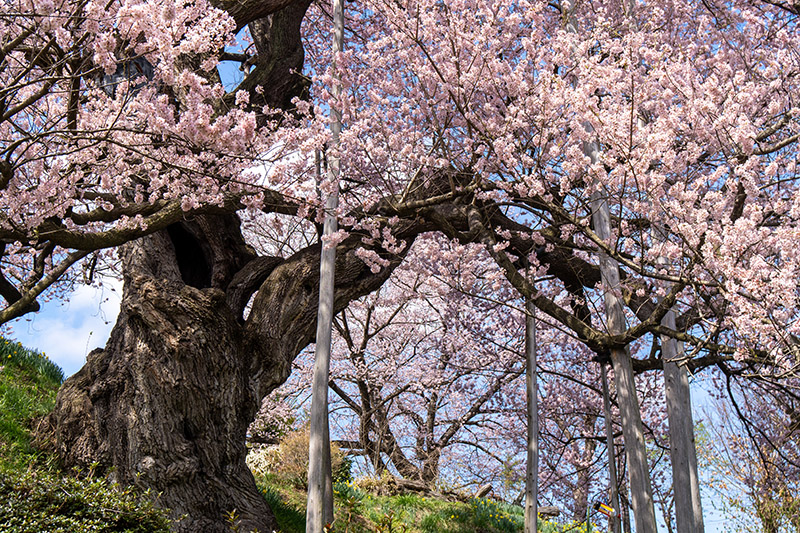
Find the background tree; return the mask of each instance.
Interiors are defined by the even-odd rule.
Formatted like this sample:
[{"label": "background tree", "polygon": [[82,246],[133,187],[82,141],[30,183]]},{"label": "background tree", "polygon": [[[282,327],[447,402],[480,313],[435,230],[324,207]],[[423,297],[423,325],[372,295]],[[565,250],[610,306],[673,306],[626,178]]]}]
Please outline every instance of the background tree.
[{"label": "background tree", "polygon": [[797,415],[797,397],[795,388],[789,381],[780,387],[762,382],[745,386],[733,381],[727,391],[728,399],[723,392],[714,400],[714,411],[709,413],[709,417],[715,423],[703,425],[707,432],[708,450],[703,456],[710,475],[709,485],[724,505],[722,510],[730,515],[730,527],[745,531],[784,532],[800,530],[800,500],[798,496],[798,470],[800,466],[800,420]]},{"label": "background tree", "polygon": [[[331,380],[337,423],[342,433],[339,442],[362,454],[378,475],[389,467],[407,480],[417,482],[416,489],[435,489],[440,480],[440,463],[466,462],[459,457],[473,453],[491,455],[495,445],[486,433],[512,411],[502,406],[514,404],[515,389],[509,386],[522,375],[518,338],[512,336],[519,328],[519,317],[498,302],[481,300],[467,294],[494,284],[485,274],[496,270],[477,246],[464,247],[427,236],[413,245],[410,259],[377,293],[355,302],[337,317],[334,359]],[[301,366],[294,387],[304,388],[308,362],[304,357],[295,362]],[[488,480],[495,469],[487,465],[481,477]],[[471,442],[476,451],[453,450],[469,447]],[[432,249],[443,252],[438,258],[431,254]]]},{"label": "background tree", "polygon": [[[793,32],[780,32],[774,22],[794,28],[794,10],[757,3],[672,5],[638,4],[631,10],[617,3],[525,4],[525,9],[474,3],[443,6],[433,3],[411,8],[377,3],[358,19],[363,35],[387,35],[376,43],[382,53],[356,59],[352,70],[354,142],[377,176],[439,157],[470,181],[454,182],[450,191],[480,190],[468,211],[469,232],[441,226],[452,238],[482,241],[522,295],[531,296],[539,309],[572,330],[596,352],[617,352],[630,341],[658,333],[691,344],[690,358],[705,352],[724,361],[736,358],[794,367],[798,363],[774,356],[793,341],[783,333],[796,327],[794,285],[760,283],[753,275],[781,280],[795,272],[789,240],[781,241],[782,231],[795,226],[789,206],[795,192],[792,147],[797,138],[793,99],[785,89],[795,78],[771,58],[797,48]],[[549,261],[548,271],[558,276],[575,304],[565,310],[519,273],[525,258],[541,260],[561,248],[573,260],[565,273]],[[637,457],[635,496],[649,493],[646,466],[638,427],[625,432],[629,458]],[[603,296],[628,303],[627,317],[617,310],[613,329],[590,316],[604,310]],[[605,258],[622,267],[621,284],[609,277],[598,287],[597,267]],[[632,378],[628,374],[619,391],[632,400],[625,416],[635,426],[638,415]],[[592,202],[610,206],[602,229],[593,218]],[[377,109],[388,119],[376,124],[360,109]],[[374,74],[408,71],[407,83]],[[394,139],[422,138],[412,147],[391,146]],[[661,323],[672,307],[679,315],[673,327]],[[653,240],[652,227],[669,228],[659,243]],[[488,199],[517,207],[519,211],[497,209]],[[474,23],[458,15],[462,12],[482,13]],[[536,227],[535,245],[519,242],[530,233]],[[560,32],[566,19],[574,26],[572,32]],[[582,272],[576,263],[584,258],[590,267]],[[638,502],[637,517],[651,504]],[[593,142],[597,149],[588,154],[585,147]],[[426,215],[442,216],[434,207]],[[645,527],[655,527],[651,516]]]}]

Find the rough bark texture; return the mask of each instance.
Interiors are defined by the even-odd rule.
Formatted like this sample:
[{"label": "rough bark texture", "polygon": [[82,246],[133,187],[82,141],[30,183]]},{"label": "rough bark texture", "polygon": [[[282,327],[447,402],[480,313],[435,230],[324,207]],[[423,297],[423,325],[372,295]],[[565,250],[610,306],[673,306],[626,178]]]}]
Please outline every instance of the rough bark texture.
[{"label": "rough bark texture", "polygon": [[[285,260],[255,258],[242,241],[236,216],[199,218],[126,245],[123,250],[124,290],[120,315],[106,348],[92,352],[84,368],[65,382],[58,395],[56,408],[40,429],[40,435],[55,435],[55,448],[66,464],[86,467],[95,462],[121,483],[137,485],[160,493],[159,504],[170,509],[177,522],[176,531],[212,533],[230,531],[226,515],[235,510],[242,531],[271,531],[277,526],[244,461],[246,431],[266,394],[287,379],[292,359],[313,340],[318,297],[319,245],[310,247]],[[374,275],[353,253],[360,240],[353,237],[338,246],[336,309],[380,286],[401,258],[393,257],[391,266]],[[260,288],[247,321],[242,320],[243,287]]]},{"label": "rough bark texture", "polygon": [[213,6],[226,11],[233,17],[239,29],[255,20],[263,18],[290,5],[298,3],[294,0],[210,0]]},{"label": "rough bark texture", "polygon": [[227,104],[233,106],[237,90],[245,90],[250,93],[250,101],[256,111],[266,104],[273,108],[288,110],[293,108],[292,99],[297,96],[306,97],[309,89],[309,80],[302,75],[304,60],[304,52],[300,29],[300,24],[310,4],[310,0],[295,0],[285,8],[273,14],[248,23],[257,54],[252,58],[253,67],[237,88],[226,96]]},{"label": "rough bark texture", "polygon": [[[175,518],[186,515],[177,528],[184,531],[225,531],[225,513],[236,510],[244,527],[268,531],[276,525],[245,464],[244,439],[249,421],[254,417],[260,402],[259,391],[250,378],[248,367],[260,354],[245,339],[236,312],[227,305],[224,290],[237,266],[249,257],[241,239],[235,240],[237,225],[228,226],[228,235],[220,235],[225,223],[219,219],[199,224],[177,226],[126,245],[123,250],[124,284],[121,312],[106,348],[91,352],[86,365],[63,385],[48,424],[56,436],[56,449],[66,464],[84,466],[96,461],[104,468],[114,467],[112,476],[122,483],[133,484],[160,492],[159,503],[170,508]],[[202,231],[209,223],[218,226],[211,236]],[[198,240],[192,233],[203,233],[205,241]]]}]

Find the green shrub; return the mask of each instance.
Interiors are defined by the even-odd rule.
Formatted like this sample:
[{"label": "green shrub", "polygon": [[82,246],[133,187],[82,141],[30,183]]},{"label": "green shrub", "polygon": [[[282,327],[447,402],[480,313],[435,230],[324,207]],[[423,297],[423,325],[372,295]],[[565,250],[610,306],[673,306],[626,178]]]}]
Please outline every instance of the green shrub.
[{"label": "green shrub", "polygon": [[131,488],[125,489],[101,479],[83,479],[72,476],[60,475],[51,469],[41,469],[24,472],[0,472],[0,533],[67,533],[96,531],[107,533],[168,533],[170,522],[164,511],[154,507],[147,493],[138,497]]},{"label": "green shrub", "polygon": [[350,456],[345,454],[334,444],[332,447],[332,455],[335,448],[337,451],[337,455],[338,467],[335,462],[332,468],[332,479],[333,483],[343,483],[345,484],[353,482],[352,470],[353,460]]},{"label": "green shrub", "polygon": [[453,532],[472,531],[478,531],[495,533],[517,533],[523,530],[524,518],[520,507],[500,503],[487,499],[471,499],[468,505],[456,504],[441,509],[425,517],[421,524],[422,531],[431,533],[443,531]]},{"label": "green shrub", "polygon": [[368,531],[365,526],[363,517],[364,505],[367,495],[360,490],[354,487],[352,482],[334,482],[333,486],[334,494],[335,519],[333,524],[325,529],[325,533],[360,533]]}]

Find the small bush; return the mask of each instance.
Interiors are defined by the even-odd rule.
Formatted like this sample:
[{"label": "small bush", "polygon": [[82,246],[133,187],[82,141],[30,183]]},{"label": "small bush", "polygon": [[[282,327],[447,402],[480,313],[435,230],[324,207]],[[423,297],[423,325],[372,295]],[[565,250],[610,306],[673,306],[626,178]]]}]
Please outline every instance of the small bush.
[{"label": "small bush", "polygon": [[280,467],[280,449],[278,445],[272,445],[266,446],[260,445],[256,445],[251,448],[246,457],[246,462],[255,477],[262,478],[272,473]]},{"label": "small bush", "polygon": [[[309,432],[308,427],[288,433],[276,446],[252,448],[247,458],[247,462],[254,474],[259,477],[271,474],[290,483],[299,488],[305,488],[307,484],[308,456],[309,448]],[[350,463],[345,461],[343,452],[335,444],[331,446],[333,482],[341,481],[343,477],[346,482],[350,476]]]},{"label": "small bush", "polygon": [[380,476],[365,476],[357,478],[353,483],[359,489],[365,492],[382,496],[387,496],[399,494],[401,492],[398,488],[396,478],[385,470]]},{"label": "small bush", "polygon": [[59,475],[48,470],[0,473],[0,533],[68,533],[94,531],[101,531],[105,533],[168,533],[170,522],[164,511],[154,507],[147,494],[139,498],[131,489],[123,489],[102,479],[81,479],[76,477]]},{"label": "small bush", "polygon": [[[352,483],[353,479],[352,472],[353,459],[348,455],[341,452],[341,461],[338,467],[332,468],[332,479],[334,483]],[[336,445],[333,445],[336,449],[340,451]],[[332,456],[333,454],[333,447],[332,449]]]}]

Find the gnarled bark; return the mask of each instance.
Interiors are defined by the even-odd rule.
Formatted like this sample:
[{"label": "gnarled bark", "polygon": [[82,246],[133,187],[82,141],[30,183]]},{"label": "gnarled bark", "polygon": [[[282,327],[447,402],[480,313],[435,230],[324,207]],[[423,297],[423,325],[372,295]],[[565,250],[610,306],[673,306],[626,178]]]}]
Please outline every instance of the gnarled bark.
[{"label": "gnarled bark", "polygon": [[[176,531],[214,533],[228,530],[227,514],[235,512],[242,531],[271,531],[277,526],[245,463],[245,435],[264,396],[288,378],[291,361],[313,339],[318,295],[319,245],[312,246],[287,259],[255,258],[242,240],[236,215],[198,218],[131,243],[123,248],[124,286],[120,315],[105,349],[92,351],[84,368],[67,380],[58,395],[56,408],[40,429],[40,435],[53,435],[56,449],[66,465],[88,467],[94,462],[120,482],[159,492],[159,504],[172,510]],[[402,258],[387,256],[392,264],[376,275],[353,253],[361,240],[353,237],[338,245],[336,309],[380,286]],[[247,321],[241,318],[248,288],[259,290]]]},{"label": "gnarled bark", "polygon": [[[48,424],[56,439],[56,449],[67,465],[86,466],[96,461],[103,470],[113,467],[112,476],[120,482],[160,492],[159,504],[170,508],[180,531],[226,531],[225,514],[234,511],[242,517],[242,527],[270,531],[275,525],[270,512],[244,462],[246,429],[261,400],[248,374],[249,362],[258,355],[244,336],[236,312],[227,304],[225,292],[236,266],[241,267],[249,256],[235,225],[217,216],[197,224],[175,226],[127,245],[123,248],[124,288],[120,314],[105,349],[92,351],[85,366],[62,386]],[[209,239],[206,230],[215,225],[215,235]]]}]

